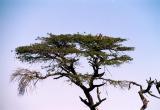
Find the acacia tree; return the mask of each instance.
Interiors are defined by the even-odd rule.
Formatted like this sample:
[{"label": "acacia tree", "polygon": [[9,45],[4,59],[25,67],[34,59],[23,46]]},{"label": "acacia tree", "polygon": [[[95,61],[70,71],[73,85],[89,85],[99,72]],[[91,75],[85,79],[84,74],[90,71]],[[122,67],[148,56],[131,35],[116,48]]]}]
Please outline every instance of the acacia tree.
[{"label": "acacia tree", "polygon": [[[79,97],[82,102],[87,106],[88,106],[90,110],[96,110],[101,103],[107,99],[105,98],[101,98],[100,93],[101,93],[99,88],[108,84],[115,86],[119,86],[122,88],[126,88],[130,89],[134,85],[140,88],[139,89],[138,93],[143,103],[143,104],[140,110],[145,110],[147,107],[148,101],[143,94],[148,94],[154,97],[159,98],[159,97],[151,93],[151,86],[156,86],[158,92],[160,95],[160,84],[157,80],[153,80],[150,78],[147,82],[147,88],[144,89],[141,84],[132,81],[122,80],[123,81],[118,80],[108,79],[105,74],[105,71],[102,71],[102,67],[107,66],[118,66],[124,63],[132,60],[132,58],[123,52],[129,51],[133,51],[135,49],[132,47],[128,47],[121,44],[127,39],[109,37],[101,34],[97,35],[86,34],[82,34],[76,33],[78,34],[62,34],[58,35],[50,34],[46,37],[42,37],[36,38],[41,41],[27,46],[21,46],[16,48],[15,50],[17,58],[22,62],[28,62],[29,64],[42,62],[47,64],[41,68],[46,70],[45,74],[43,73],[22,68],[15,71],[11,76],[11,80],[15,80],[18,81],[18,88],[19,94],[23,95],[27,89],[31,85],[35,85],[39,80],[43,80],[49,77],[56,79],[66,78],[72,83],[79,87],[85,94],[85,98]],[[84,73],[80,72],[77,68],[81,65],[79,63],[82,58],[86,60],[92,69],[91,71],[87,71]],[[96,95],[94,98],[91,93],[93,90]]]}]

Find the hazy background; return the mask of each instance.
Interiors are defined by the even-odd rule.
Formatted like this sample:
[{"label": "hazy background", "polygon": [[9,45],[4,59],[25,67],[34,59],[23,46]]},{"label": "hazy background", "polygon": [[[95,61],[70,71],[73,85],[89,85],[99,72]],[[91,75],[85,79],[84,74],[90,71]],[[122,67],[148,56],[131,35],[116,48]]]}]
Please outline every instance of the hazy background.
[{"label": "hazy background", "polygon": [[[160,79],[160,0],[0,0],[0,56],[0,110],[89,110],[80,100],[78,96],[83,94],[81,90],[73,85],[70,86],[65,80],[59,80],[53,81],[49,79],[39,82],[36,89],[27,93],[22,97],[17,95],[17,83],[10,83],[9,78],[16,68],[21,67],[33,68],[32,65],[26,65],[22,64],[16,60],[14,52],[10,52],[18,46],[29,44],[35,42],[34,39],[38,36],[46,36],[46,33],[50,32],[54,34],[67,33],[75,33],[79,32],[81,33],[85,32],[95,34],[100,33],[111,36],[127,38],[128,40],[127,45],[136,47],[134,52],[128,53],[135,59],[131,63],[123,65],[117,68],[108,68],[111,73],[108,76],[114,79],[124,79],[133,80],[143,84],[145,84],[145,80],[151,76]],[[130,91],[110,88],[112,89],[104,88],[104,93],[107,89],[108,96],[106,93],[107,100],[100,106],[100,110],[138,110],[142,104],[135,88]],[[146,97],[150,100],[149,106],[147,110],[159,110],[160,106],[160,100],[152,98],[150,96]]]}]

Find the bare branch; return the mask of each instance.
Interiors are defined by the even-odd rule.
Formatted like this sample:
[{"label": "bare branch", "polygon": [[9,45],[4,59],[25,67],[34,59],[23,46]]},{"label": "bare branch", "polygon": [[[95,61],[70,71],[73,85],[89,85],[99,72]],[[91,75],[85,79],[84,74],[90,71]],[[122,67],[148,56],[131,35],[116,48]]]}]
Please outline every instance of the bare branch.
[{"label": "bare branch", "polygon": [[83,98],[79,96],[80,100],[85,104],[88,106],[90,106],[88,102],[87,103],[87,99],[83,99]]},{"label": "bare branch", "polygon": [[100,96],[101,92],[100,94],[99,87],[97,87],[97,95],[98,101],[95,105],[94,103],[94,107],[95,107],[99,106],[102,102],[106,100],[106,98],[101,99]]},{"label": "bare branch", "polygon": [[142,91],[140,91],[138,92],[143,104],[141,108],[139,109],[141,110],[145,110],[147,107],[149,101],[145,98]]},{"label": "bare branch", "polygon": [[152,96],[153,97],[160,99],[160,97],[157,96],[151,93],[153,92],[149,91],[148,90],[148,94]]},{"label": "bare branch", "polygon": [[155,84],[158,92],[160,95],[160,80],[159,83],[156,79],[155,82]]},{"label": "bare branch", "polygon": [[100,96],[100,92],[98,86],[97,89],[97,97],[99,101],[101,100]]},{"label": "bare branch", "polygon": [[99,106],[102,102],[106,100],[106,98],[102,99],[93,106],[95,107]]},{"label": "bare branch", "polygon": [[118,80],[119,81],[115,80],[102,78],[98,78],[101,79],[104,81],[106,81],[106,83],[108,82],[109,84],[114,86],[117,87],[115,86],[120,86],[122,88],[127,87],[129,90],[131,87],[131,85],[134,85],[139,87],[140,89],[138,93],[140,97],[143,104],[140,110],[145,110],[147,107],[149,101],[144,97],[144,94],[148,93],[150,96],[160,99],[160,97],[157,96],[152,93],[151,90],[152,86],[155,85],[159,93],[160,93],[160,82],[157,82],[157,80],[153,80],[150,78],[149,80],[145,80],[147,81],[147,88],[145,89],[142,88],[142,85],[137,83],[133,81],[121,80],[122,81]]},{"label": "bare branch", "polygon": [[52,73],[49,73],[43,76],[40,72],[35,71],[31,71],[27,69],[17,69],[11,76],[11,81],[17,80],[18,82],[18,90],[20,95],[23,95],[27,89],[27,87],[31,87],[35,86],[38,81],[38,80],[42,80],[47,78],[51,76],[63,76],[64,73],[59,73],[59,72],[51,74]]}]

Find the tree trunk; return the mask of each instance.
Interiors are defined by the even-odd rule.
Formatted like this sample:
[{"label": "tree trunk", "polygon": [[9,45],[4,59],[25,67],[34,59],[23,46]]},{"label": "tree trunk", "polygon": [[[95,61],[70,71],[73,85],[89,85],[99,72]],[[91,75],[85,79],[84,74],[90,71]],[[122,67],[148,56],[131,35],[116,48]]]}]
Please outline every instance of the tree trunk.
[{"label": "tree trunk", "polygon": [[93,99],[93,97],[91,95],[89,90],[85,89],[83,89],[83,91],[87,99],[85,100],[80,97],[82,102],[84,102],[86,106],[87,105],[90,109],[91,110],[96,110],[96,106],[93,105],[95,105]]},{"label": "tree trunk", "polygon": [[138,92],[143,104],[141,108],[139,109],[141,110],[145,110],[147,107],[149,101],[144,97],[142,91],[140,91]]},{"label": "tree trunk", "polygon": [[96,110],[95,106],[94,108],[90,108],[90,110]]}]

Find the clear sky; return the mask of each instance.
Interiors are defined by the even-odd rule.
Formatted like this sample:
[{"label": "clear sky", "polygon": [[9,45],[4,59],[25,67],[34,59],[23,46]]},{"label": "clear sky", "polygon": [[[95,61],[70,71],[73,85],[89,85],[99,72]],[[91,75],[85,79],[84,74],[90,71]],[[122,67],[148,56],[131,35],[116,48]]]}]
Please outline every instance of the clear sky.
[{"label": "clear sky", "polygon": [[[65,80],[53,81],[51,79],[38,83],[37,88],[33,91],[31,91],[22,97],[17,95],[17,87],[16,83],[10,83],[9,80],[10,74],[18,67],[32,67],[32,66],[19,63],[15,58],[14,52],[10,52],[18,46],[29,44],[34,42],[34,39],[38,36],[46,36],[46,33],[50,32],[55,34],[64,33],[75,33],[79,32],[81,33],[85,32],[95,34],[100,33],[111,36],[127,38],[128,40],[127,45],[136,47],[135,51],[129,54],[135,59],[131,63],[115,68],[109,68],[112,75],[108,75],[114,79],[124,79],[133,80],[143,84],[145,84],[145,80],[151,76],[160,79],[160,7],[160,0],[0,0],[0,48],[1,52],[0,63],[0,110],[88,110],[88,108],[80,101],[78,96],[83,92],[73,85],[70,86]],[[141,103],[135,89],[130,91],[110,88],[107,87],[108,96],[106,93],[107,100],[100,106],[100,110],[137,110],[141,105]],[[160,106],[160,100],[149,97],[150,101],[149,106],[147,110],[159,110]]]}]

